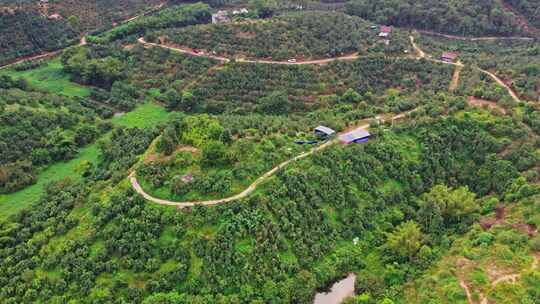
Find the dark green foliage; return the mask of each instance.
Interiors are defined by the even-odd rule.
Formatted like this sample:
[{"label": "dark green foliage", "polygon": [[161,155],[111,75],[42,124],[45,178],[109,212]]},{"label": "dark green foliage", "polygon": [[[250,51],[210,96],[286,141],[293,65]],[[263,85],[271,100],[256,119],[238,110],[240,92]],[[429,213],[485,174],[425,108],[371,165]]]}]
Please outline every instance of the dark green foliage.
[{"label": "dark green foliage", "polygon": [[0,65],[21,57],[29,56],[58,49],[66,46],[77,39],[77,33],[70,29],[65,21],[49,19],[36,12],[21,9],[17,9],[12,13],[4,10],[0,11]]},{"label": "dark green foliage", "polygon": [[507,3],[512,6],[512,8],[523,15],[529,21],[531,25],[537,28],[540,28],[540,4],[538,1],[530,0],[508,0]]},{"label": "dark green foliage", "polygon": [[379,43],[378,32],[370,29],[370,23],[358,18],[335,12],[304,12],[283,15],[269,20],[250,22],[187,27],[179,29],[164,30],[159,36],[167,35],[167,39],[176,44],[196,49],[202,49],[225,56],[244,56],[250,58],[269,58],[282,61],[291,58],[326,58],[340,56],[357,52],[364,53],[380,48],[380,51],[388,51],[388,54],[402,53],[407,47],[402,38],[401,32],[395,31],[391,47],[385,47],[384,44]]},{"label": "dark green foliage", "polygon": [[134,164],[138,155],[143,153],[148,147],[157,134],[157,129],[143,130],[136,128],[118,128],[113,130],[110,139],[99,142],[101,150],[101,159],[99,167],[96,170],[96,178],[101,179],[107,179],[112,176],[116,178],[121,178],[123,173],[122,172]]},{"label": "dark green foliage", "polygon": [[105,34],[104,37],[90,37],[90,41],[105,42],[109,42],[115,40],[124,38],[131,35],[144,35],[147,31],[171,27],[180,27],[197,24],[208,23],[211,19],[211,15],[209,6],[200,2],[194,4],[174,6],[164,9],[153,15],[142,17],[113,29]]},{"label": "dark green foliage", "polygon": [[[34,182],[37,169],[53,162],[69,160],[75,156],[78,148],[94,141],[100,133],[92,124],[96,123],[96,115],[93,111],[79,105],[76,100],[49,94],[14,89],[6,90],[0,89],[0,105],[4,105],[6,109],[0,112],[0,173],[0,193],[12,192]],[[14,81],[8,77],[0,77],[5,80],[4,86],[24,87],[24,81]]]},{"label": "dark green foliage", "polygon": [[482,2],[472,0],[462,1],[440,1],[426,0],[416,1],[412,0],[396,1],[387,0],[383,1],[353,0],[347,5],[347,13],[383,24],[407,27],[413,27],[426,30],[462,35],[509,35],[523,31],[516,22],[513,14],[506,11],[501,0]]}]

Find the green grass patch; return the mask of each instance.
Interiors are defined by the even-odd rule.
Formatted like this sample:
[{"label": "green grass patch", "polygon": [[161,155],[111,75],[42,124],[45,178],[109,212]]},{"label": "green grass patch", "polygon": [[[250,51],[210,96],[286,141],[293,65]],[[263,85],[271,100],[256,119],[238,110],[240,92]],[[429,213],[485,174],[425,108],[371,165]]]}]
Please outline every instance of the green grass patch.
[{"label": "green grass patch", "polygon": [[76,96],[85,97],[90,95],[91,88],[80,85],[71,81],[69,75],[63,71],[63,66],[59,58],[56,58],[49,61],[45,64],[37,68],[24,71],[16,71],[13,69],[6,70],[5,74],[17,78],[25,78],[31,87],[35,89],[47,92],[69,96]]},{"label": "green grass patch", "polygon": [[144,128],[149,128],[154,126],[160,123],[166,122],[170,117],[171,113],[166,111],[166,109],[154,103],[148,102],[139,106],[134,110],[121,116],[113,118],[111,121],[116,126],[123,126],[133,128],[133,127]]},{"label": "green grass patch", "polygon": [[252,239],[250,238],[245,238],[236,243],[235,246],[236,251],[246,254],[250,254],[252,252],[253,248],[252,243]]},{"label": "green grass patch", "polygon": [[[16,192],[8,194],[0,195],[0,221],[37,202],[43,191],[47,183],[61,180],[67,177],[75,178],[76,180],[81,178],[77,170],[82,161],[88,161],[92,163],[98,163],[99,151],[97,141],[79,150],[77,156],[73,159],[66,162],[59,162],[48,167],[38,174],[36,183],[26,188]],[[150,103],[148,103],[138,107],[133,111],[121,117],[118,117],[113,120],[114,125],[122,125],[130,127],[135,127],[138,123],[141,128],[151,127],[157,123],[166,121],[169,115],[162,106]],[[108,134],[101,136],[101,138],[105,138]]]},{"label": "green grass patch", "polygon": [[34,184],[22,190],[10,194],[0,195],[0,219],[4,219],[11,215],[16,213],[36,202],[37,202],[47,183],[61,180],[67,177],[75,179],[81,178],[77,171],[78,166],[84,161],[96,163],[98,159],[99,152],[97,144],[92,144],[81,149],[75,158],[66,162],[57,163],[50,166],[38,174],[37,182]]}]

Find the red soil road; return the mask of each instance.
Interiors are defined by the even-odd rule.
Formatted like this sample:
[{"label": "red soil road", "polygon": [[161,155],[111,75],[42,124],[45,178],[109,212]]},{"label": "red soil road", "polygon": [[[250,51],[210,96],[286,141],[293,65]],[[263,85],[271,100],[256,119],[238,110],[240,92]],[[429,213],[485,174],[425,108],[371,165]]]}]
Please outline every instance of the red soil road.
[{"label": "red soil road", "polygon": [[[250,63],[277,64],[282,65],[309,65],[324,64],[329,63],[335,61],[339,61],[354,60],[360,57],[357,53],[354,54],[337,57],[323,59],[311,60],[298,60],[294,62],[282,61],[276,61],[261,59],[251,59],[235,58],[235,62]],[[138,42],[146,46],[155,47],[159,47],[198,57],[203,57],[212,59],[217,60],[221,62],[229,62],[232,60],[230,58],[209,54],[206,52],[198,52],[192,49],[180,46],[171,46],[163,44],[154,43],[148,42],[142,37],[138,39]]]}]

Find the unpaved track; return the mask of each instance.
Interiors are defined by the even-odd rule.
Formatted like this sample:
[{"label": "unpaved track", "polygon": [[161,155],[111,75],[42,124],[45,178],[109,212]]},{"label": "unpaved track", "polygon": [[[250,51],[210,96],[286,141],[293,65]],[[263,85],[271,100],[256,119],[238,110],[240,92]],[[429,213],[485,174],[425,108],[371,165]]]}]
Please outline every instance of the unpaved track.
[{"label": "unpaved track", "polygon": [[506,89],[514,101],[519,102],[521,101],[519,97],[517,95],[512,88],[511,88],[498,77],[494,74],[486,70],[480,68],[476,68],[480,71],[485,74],[489,76],[498,83],[498,84]]},{"label": "unpaved track", "polygon": [[471,41],[486,41],[509,40],[516,40],[531,41],[535,39],[531,37],[516,36],[502,37],[489,36],[481,37],[467,37],[454,35],[446,34],[435,32],[424,30],[416,30],[417,32],[428,35],[433,36],[441,37],[454,40]]},{"label": "unpaved track", "polygon": [[[282,61],[276,61],[260,59],[249,59],[237,58],[233,59],[237,62],[246,63],[261,63],[265,64],[288,65],[315,65],[326,64],[335,61],[348,61],[355,60],[361,57],[357,54],[353,54],[349,55],[330,58],[313,60],[299,61],[294,62]],[[194,50],[182,47],[168,46],[169,45],[148,42],[142,37],[138,39],[138,42],[146,46],[154,47],[158,47],[168,49],[193,56],[197,57],[201,57],[213,59],[222,62],[229,62],[232,60],[230,58],[209,54],[205,52],[195,52]]]},{"label": "unpaved track", "polygon": [[[436,59],[435,59],[430,55],[427,54],[415,43],[413,35],[409,36],[412,45],[418,55],[417,58],[419,59],[423,58],[430,61],[439,63],[452,65],[463,68],[465,65],[459,61],[456,63],[452,62],[448,62]],[[498,77],[494,74],[488,71],[475,66],[472,67],[487,75],[491,77],[496,83],[505,88],[514,101],[519,102],[521,101],[517,95],[512,88],[511,88]]]},{"label": "unpaved track", "polygon": [[[521,277],[521,273],[515,273],[513,274],[509,274],[503,275],[491,282],[491,287],[494,288],[499,284],[504,283],[515,283]],[[464,291],[467,297],[468,304],[475,304],[469,287],[465,281],[461,278],[458,278],[460,286]],[[530,266],[528,270],[533,270],[537,268],[540,260],[540,254],[537,253],[533,255],[533,261]],[[489,304],[488,298],[485,294],[480,293],[481,300],[478,302],[481,304]]]},{"label": "unpaved track", "polygon": [[[281,169],[293,162],[303,159],[317,152],[325,149],[339,142],[339,133],[336,138],[299,155],[293,158],[283,162],[276,166],[253,182],[250,186],[240,193],[231,197],[221,199],[204,201],[182,202],[178,202],[156,198],[145,192],[140,185],[137,180],[135,171],[132,171],[129,176],[129,179],[134,190],[148,201],[162,205],[176,206],[179,208],[191,207],[197,205],[201,205],[205,206],[216,205],[226,203],[247,197],[249,195],[262,183],[267,180]],[[389,120],[393,121],[404,117],[416,111],[419,108],[399,114],[392,117]],[[368,129],[370,124],[366,124],[356,127],[356,129]],[[345,133],[350,131],[340,133]]]},{"label": "unpaved track", "polygon": [[[463,68],[463,65],[459,65],[461,66],[456,66],[454,73],[452,77],[452,80],[449,87],[449,91],[452,92],[456,90],[459,84],[460,74]],[[462,64],[459,62],[458,62],[458,63]]]}]

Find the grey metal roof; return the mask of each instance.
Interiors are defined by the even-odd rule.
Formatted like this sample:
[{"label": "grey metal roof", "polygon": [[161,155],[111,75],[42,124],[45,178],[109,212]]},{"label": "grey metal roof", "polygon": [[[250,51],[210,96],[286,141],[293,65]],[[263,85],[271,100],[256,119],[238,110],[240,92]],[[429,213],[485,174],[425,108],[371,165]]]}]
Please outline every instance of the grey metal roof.
[{"label": "grey metal roof", "polygon": [[370,135],[370,134],[367,130],[359,128],[347,133],[340,135],[339,139],[343,142],[351,142],[355,140],[367,137],[371,136]]},{"label": "grey metal roof", "polygon": [[319,127],[315,128],[315,131],[321,132],[327,135],[332,135],[336,132],[334,130],[325,126],[317,126]]}]

